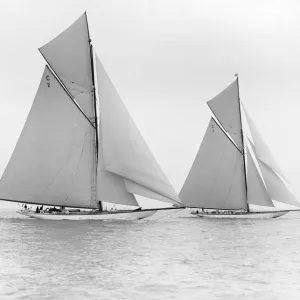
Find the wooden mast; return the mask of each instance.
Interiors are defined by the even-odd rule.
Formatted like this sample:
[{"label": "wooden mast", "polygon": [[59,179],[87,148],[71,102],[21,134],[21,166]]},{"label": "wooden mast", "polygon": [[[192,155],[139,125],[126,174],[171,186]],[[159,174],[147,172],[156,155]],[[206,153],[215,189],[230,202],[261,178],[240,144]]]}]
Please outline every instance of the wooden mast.
[{"label": "wooden mast", "polygon": [[[95,85],[95,74],[94,65],[93,52],[92,39],[91,41],[89,30],[87,16],[86,12],[85,12],[87,27],[89,43],[90,51],[92,79],[92,94],[94,113],[94,120],[93,120],[95,128],[95,148],[94,146],[95,154],[94,152],[95,163],[92,167],[93,174],[92,191],[92,199],[90,200],[97,200],[97,177],[98,155],[99,142],[98,127],[98,122],[97,103]],[[99,208],[101,212],[103,209],[102,202],[100,201],[98,202]]]},{"label": "wooden mast", "polygon": [[238,95],[239,111],[241,127],[241,134],[242,152],[243,158],[244,170],[245,188],[246,196],[246,200],[247,210],[249,213],[249,205],[247,199],[247,183],[246,166],[245,148],[244,141],[243,127],[242,123],[241,106],[240,96],[239,91],[239,81],[238,74],[235,74],[235,75],[237,78],[237,85]]}]

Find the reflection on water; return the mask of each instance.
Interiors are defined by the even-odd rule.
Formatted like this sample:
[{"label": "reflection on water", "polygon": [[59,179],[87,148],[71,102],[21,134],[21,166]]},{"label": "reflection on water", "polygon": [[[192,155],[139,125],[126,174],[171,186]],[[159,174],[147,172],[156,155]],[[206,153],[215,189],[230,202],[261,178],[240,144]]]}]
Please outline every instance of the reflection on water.
[{"label": "reflection on water", "polygon": [[27,219],[12,212],[2,211],[0,215],[0,299],[132,299],[229,299],[300,299],[300,230],[300,213],[290,213],[281,218],[266,220],[206,220],[191,216],[184,212],[173,214],[165,218],[162,211],[148,220],[132,222],[118,221],[69,222],[65,221],[58,222]]}]

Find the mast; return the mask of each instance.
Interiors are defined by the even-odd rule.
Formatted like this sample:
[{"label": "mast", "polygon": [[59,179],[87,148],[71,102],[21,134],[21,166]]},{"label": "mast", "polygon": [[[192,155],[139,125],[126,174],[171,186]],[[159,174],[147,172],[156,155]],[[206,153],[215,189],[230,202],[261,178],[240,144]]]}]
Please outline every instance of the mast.
[{"label": "mast", "polygon": [[[92,41],[90,37],[88,22],[86,12],[85,12],[87,27],[89,43],[90,51],[92,79],[92,98],[94,110],[94,120],[93,120],[95,128],[95,143],[94,147],[95,153],[93,153],[94,155],[95,162],[92,166],[93,179],[92,186],[92,199],[90,200],[96,200],[97,196],[97,177],[98,155],[99,142],[98,129],[98,124],[97,103],[96,95],[95,82],[95,72],[94,67],[93,50]],[[103,209],[102,202],[100,201],[98,202],[99,206],[99,210],[102,211]]]},{"label": "mast", "polygon": [[241,105],[239,89],[239,81],[238,74],[235,74],[235,75],[237,78],[238,97],[239,108],[239,112],[241,127],[241,134],[242,152],[243,158],[244,170],[245,188],[246,196],[246,200],[247,210],[249,213],[249,205],[247,199],[247,183],[246,166],[246,160],[245,153],[244,138],[243,129],[242,120],[241,109]]}]

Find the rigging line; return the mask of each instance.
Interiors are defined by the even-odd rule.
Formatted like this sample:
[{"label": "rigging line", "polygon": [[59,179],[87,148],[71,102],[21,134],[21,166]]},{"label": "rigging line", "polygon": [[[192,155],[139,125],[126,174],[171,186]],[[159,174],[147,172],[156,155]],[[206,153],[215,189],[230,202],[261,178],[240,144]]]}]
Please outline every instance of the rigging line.
[{"label": "rigging line", "polygon": [[246,199],[247,209],[249,212],[249,204],[247,200],[247,194],[248,196],[247,189],[247,182],[246,165],[245,148],[245,144],[243,130],[242,116],[241,111],[241,103],[239,89],[239,79],[237,75],[237,79],[238,95],[238,102],[239,112],[241,128],[241,133],[242,151],[244,167],[244,177],[245,183]]},{"label": "rigging line", "polygon": [[92,92],[94,111],[94,120],[95,124],[94,125],[96,129],[95,135],[96,143],[96,162],[97,164],[98,156],[98,146],[99,142],[98,133],[98,120],[97,109],[96,92],[95,75],[94,64],[94,60],[93,55],[94,57],[93,50],[92,41],[90,35],[88,21],[87,17],[87,13],[85,12],[86,21],[88,38],[90,53],[90,59],[92,78],[92,82],[93,86],[92,88]]},{"label": "rigging line", "polygon": [[[242,154],[243,154],[243,151],[240,149],[238,147],[226,131],[221,124],[221,123],[217,117],[216,117],[214,113],[213,112],[213,117],[215,118],[211,118],[214,120],[217,125],[222,131],[229,140],[238,151]],[[208,105],[209,107],[209,104]]]},{"label": "rigging line", "polygon": [[70,99],[81,113],[87,120],[91,125],[94,129],[95,127],[94,125],[89,118],[84,112],[79,105],[75,100],[65,85],[61,80],[54,70],[50,64],[41,52],[40,52],[41,54],[44,58],[48,65],[46,65],[47,68],[52,74],[56,80],[64,90],[69,97]]},{"label": "rigging line", "polygon": [[82,148],[79,160],[78,161],[76,169],[73,175],[72,182],[70,186],[68,194],[65,201],[65,206],[67,206],[67,201],[68,201],[71,190],[73,188],[76,174],[77,174],[79,167],[82,157],[84,149],[86,145],[87,135],[87,131],[85,134]]}]

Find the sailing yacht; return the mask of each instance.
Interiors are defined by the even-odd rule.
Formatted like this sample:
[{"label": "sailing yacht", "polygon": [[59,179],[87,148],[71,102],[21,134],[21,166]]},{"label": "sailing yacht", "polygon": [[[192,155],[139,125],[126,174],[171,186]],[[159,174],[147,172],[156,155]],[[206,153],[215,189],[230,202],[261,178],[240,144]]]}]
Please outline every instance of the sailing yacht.
[{"label": "sailing yacht", "polygon": [[[239,81],[237,77],[228,87],[215,97],[207,102],[214,116],[210,121],[198,152],[188,175],[179,195],[185,206],[192,208],[192,213],[199,217],[212,218],[275,218],[288,213],[291,209],[280,210],[274,205],[275,201],[290,205],[299,207],[300,203],[290,190],[282,172],[251,118],[241,103],[239,95]],[[246,136],[243,124],[247,122],[250,134]]]},{"label": "sailing yacht", "polygon": [[[145,218],[154,214],[157,209],[136,209],[139,205],[134,195],[145,197],[169,203],[178,208],[182,208],[182,204],[178,196],[158,164],[134,123],[93,48],[90,37],[86,12],[77,21],[55,38],[39,49],[47,64],[44,70],[36,96],[21,134],[6,168],[0,181],[0,200],[43,205],[64,207],[63,212],[37,213],[25,209],[18,212],[22,214],[34,218],[56,220],[81,220],[126,219],[132,220]],[[136,208],[131,210],[103,211],[103,202],[129,206]],[[88,209],[79,211],[71,208]]]}]

